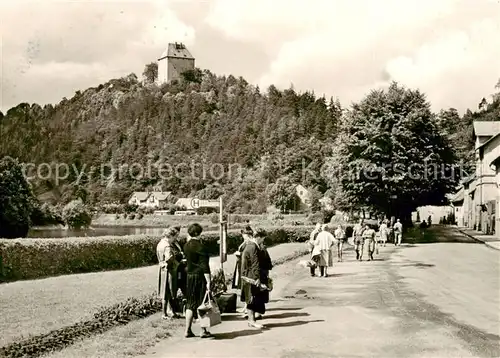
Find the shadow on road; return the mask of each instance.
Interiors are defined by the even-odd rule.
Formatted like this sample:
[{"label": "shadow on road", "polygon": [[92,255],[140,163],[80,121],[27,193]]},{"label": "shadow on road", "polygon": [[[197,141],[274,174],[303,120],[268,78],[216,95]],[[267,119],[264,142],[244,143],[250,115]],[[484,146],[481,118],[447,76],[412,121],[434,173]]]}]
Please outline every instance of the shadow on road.
[{"label": "shadow on road", "polygon": [[220,333],[213,333],[214,339],[217,340],[227,340],[236,338],[240,337],[258,335],[256,334],[260,334],[263,332],[261,330],[249,329],[248,330],[236,331]]},{"label": "shadow on road", "polygon": [[340,277],[349,276],[357,275],[357,273],[329,273],[327,278],[336,278]]},{"label": "shadow on road", "polygon": [[324,322],[324,320],[312,320],[308,321],[296,321],[277,323],[273,323],[265,324],[265,327],[270,329],[273,328],[286,327],[290,327],[304,325],[309,323]]},{"label": "shadow on road", "polygon": [[281,308],[277,307],[279,308],[272,308],[266,309],[267,312],[276,311],[290,311],[301,310],[304,308],[300,307],[293,307]]},{"label": "shadow on road", "polygon": [[269,315],[265,315],[264,318],[269,319],[289,318],[295,317],[299,317],[310,316],[310,314],[308,313],[303,313],[299,312],[295,313],[290,312],[288,313],[275,314]]}]

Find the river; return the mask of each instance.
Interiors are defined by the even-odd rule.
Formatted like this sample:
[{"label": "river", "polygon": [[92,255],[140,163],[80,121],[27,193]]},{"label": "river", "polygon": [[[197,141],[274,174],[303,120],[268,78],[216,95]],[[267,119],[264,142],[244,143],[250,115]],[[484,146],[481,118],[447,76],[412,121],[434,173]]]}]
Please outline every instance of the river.
[{"label": "river", "polygon": [[136,235],[143,234],[159,236],[166,229],[155,227],[130,227],[122,226],[104,227],[94,226],[90,228],[81,230],[76,230],[57,228],[39,228],[31,229],[28,234],[28,238],[53,238],[76,237],[83,237],[106,236],[111,235],[115,236]]}]

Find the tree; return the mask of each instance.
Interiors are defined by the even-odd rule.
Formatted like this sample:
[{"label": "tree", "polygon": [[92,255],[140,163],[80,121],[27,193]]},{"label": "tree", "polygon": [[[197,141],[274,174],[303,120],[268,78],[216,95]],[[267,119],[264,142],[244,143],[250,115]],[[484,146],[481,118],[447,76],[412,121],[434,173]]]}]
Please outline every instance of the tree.
[{"label": "tree", "polygon": [[315,189],[311,189],[310,192],[310,204],[311,204],[310,208],[313,213],[316,212],[320,211],[322,208],[322,206],[320,200],[322,197],[321,193],[317,190]]},{"label": "tree", "polygon": [[70,201],[63,209],[63,219],[67,225],[71,228],[78,229],[85,228],[90,226],[92,220],[92,216],[90,211],[85,205],[81,199],[80,199]]},{"label": "tree", "polygon": [[4,157],[0,162],[0,237],[8,238],[25,237],[27,236],[31,223],[31,215],[34,209],[36,201],[33,195],[30,185],[26,180],[23,173],[22,168],[18,161],[10,157]]},{"label": "tree", "polygon": [[151,62],[145,66],[145,68],[143,72],[143,76],[146,82],[149,83],[154,83],[158,78],[158,63],[154,62]]},{"label": "tree", "polygon": [[333,167],[340,168],[340,173],[329,171],[327,175],[331,181],[340,183],[340,189],[349,201],[359,207],[369,207],[389,215],[395,215],[411,226],[411,212],[421,205],[441,205],[446,202],[445,194],[454,190],[459,178],[453,170],[456,158],[447,139],[440,134],[436,120],[424,95],[417,90],[411,90],[392,82],[388,90],[373,91],[351,109],[342,122],[342,127],[336,143],[336,149],[332,158]]},{"label": "tree", "polygon": [[273,184],[269,184],[267,192],[269,201],[283,212],[292,206],[296,197],[295,189],[296,185],[287,177],[281,177]]}]

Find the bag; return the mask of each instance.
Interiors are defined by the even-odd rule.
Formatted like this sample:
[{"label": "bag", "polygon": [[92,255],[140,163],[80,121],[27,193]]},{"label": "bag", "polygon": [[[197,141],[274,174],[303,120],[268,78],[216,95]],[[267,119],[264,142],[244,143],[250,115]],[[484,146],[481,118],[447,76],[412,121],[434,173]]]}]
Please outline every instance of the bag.
[{"label": "bag", "polygon": [[217,325],[221,323],[221,314],[218,306],[215,300],[212,300],[210,293],[207,291],[204,298],[203,302],[197,309],[200,325],[203,328],[209,328]]}]

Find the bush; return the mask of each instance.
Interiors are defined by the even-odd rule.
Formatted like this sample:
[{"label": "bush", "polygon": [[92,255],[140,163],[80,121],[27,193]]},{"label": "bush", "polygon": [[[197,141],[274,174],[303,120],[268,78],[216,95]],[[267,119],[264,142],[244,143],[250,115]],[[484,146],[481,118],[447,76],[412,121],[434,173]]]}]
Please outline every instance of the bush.
[{"label": "bush", "polygon": [[[133,268],[157,264],[156,249],[160,237],[144,235],[136,236],[115,236],[97,237],[49,239],[28,239],[0,240],[0,282],[33,279],[61,275]],[[265,243],[268,246],[291,242],[304,242],[308,240],[311,228],[303,227],[286,227],[269,230]],[[201,237],[210,255],[215,256],[219,255],[219,232],[205,232]],[[227,243],[228,253],[234,253],[243,240],[239,231],[229,231],[227,237]]]},{"label": "bush", "polygon": [[137,220],[140,220],[145,216],[141,213],[139,213],[137,216]]},{"label": "bush", "polygon": [[135,215],[136,214],[133,213],[129,214],[128,219],[130,220],[134,220],[135,219]]},{"label": "bush", "polygon": [[66,224],[71,228],[79,229],[83,227],[87,227],[90,226],[92,219],[92,214],[90,210],[85,205],[81,199],[77,199],[70,202],[64,207],[62,216]]},{"label": "bush", "polygon": [[41,205],[36,205],[32,213],[31,220],[33,225],[43,226],[46,225],[63,225],[64,221],[60,212],[58,208],[47,203]]}]

